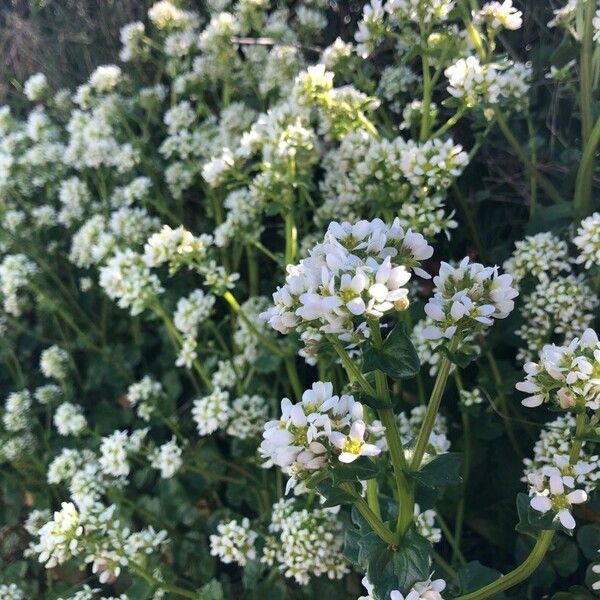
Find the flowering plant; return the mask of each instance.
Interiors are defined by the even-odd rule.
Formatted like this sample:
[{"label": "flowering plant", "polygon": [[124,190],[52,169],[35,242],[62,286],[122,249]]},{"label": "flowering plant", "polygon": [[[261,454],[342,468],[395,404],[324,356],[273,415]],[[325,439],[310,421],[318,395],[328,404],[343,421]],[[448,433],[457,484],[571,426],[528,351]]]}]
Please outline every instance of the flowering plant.
[{"label": "flowering plant", "polygon": [[[0,599],[104,600],[310,598],[381,600],[590,599],[598,593],[600,445],[600,208],[593,192],[600,119],[594,122],[600,50],[600,11],[592,0],[572,0],[557,8],[505,0],[372,0],[358,3],[216,0],[196,4],[161,0],[151,5],[144,20],[123,24],[118,61],[97,67],[75,91],[59,89],[40,72],[18,87],[22,104],[0,107],[0,384],[3,390],[0,435]],[[546,118],[546,106],[568,105],[566,122]]]}]

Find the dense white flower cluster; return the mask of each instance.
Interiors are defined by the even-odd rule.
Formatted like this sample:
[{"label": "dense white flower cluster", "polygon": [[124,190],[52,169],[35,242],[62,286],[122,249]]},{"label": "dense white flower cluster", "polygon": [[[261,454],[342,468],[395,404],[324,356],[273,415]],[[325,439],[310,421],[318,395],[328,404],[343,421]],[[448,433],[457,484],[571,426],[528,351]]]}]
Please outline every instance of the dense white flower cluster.
[{"label": "dense white flower cluster", "polygon": [[431,257],[433,250],[420,234],[404,231],[397,220],[389,227],[380,220],[360,221],[353,225],[346,223],[331,223],[323,241],[312,249],[308,257],[296,265],[288,265],[286,283],[273,294],[274,306],[261,315],[276,330],[286,333],[294,329],[300,332],[310,327],[326,334],[334,334],[347,343],[355,343],[368,336],[366,318],[378,319],[391,310],[405,310],[408,306],[408,283],[412,271],[420,275],[428,276],[420,267],[421,262]]},{"label": "dense white flower cluster", "polygon": [[448,80],[448,93],[454,97],[459,99],[469,107],[479,106],[483,104],[497,105],[502,99],[515,101],[517,105],[523,101],[529,90],[528,82],[531,77],[531,66],[520,63],[505,65],[482,64],[476,56],[469,56],[465,58],[461,58],[455,63],[447,68],[444,73]]},{"label": "dense white flower cluster", "polygon": [[67,376],[67,370],[70,359],[69,353],[55,344],[42,352],[40,358],[40,369],[45,377],[56,379],[60,381],[65,379]]},{"label": "dense white flower cluster", "polygon": [[245,518],[238,522],[234,520],[228,522],[220,523],[217,527],[217,534],[210,534],[210,544],[211,554],[218,557],[221,561],[227,564],[234,563],[240,566],[245,566],[249,560],[254,560],[256,557],[256,551],[255,544],[258,534],[250,529],[250,524],[249,519]]},{"label": "dense white flower cluster", "polygon": [[84,431],[87,426],[87,422],[81,406],[68,402],[64,402],[56,409],[53,420],[59,434],[63,436],[70,436],[68,435],[78,436]]},{"label": "dense white flower cluster", "polygon": [[145,376],[139,381],[130,385],[127,391],[127,399],[130,406],[135,408],[138,416],[147,422],[156,409],[159,402],[163,395],[163,388],[160,382],[155,381],[151,376]]},{"label": "dense white flower cluster", "polygon": [[515,243],[515,249],[512,255],[503,265],[504,270],[513,276],[513,280],[517,283],[529,276],[541,279],[552,278],[562,273],[568,273],[572,270],[567,243],[548,231],[529,236]]},{"label": "dense white flower cluster", "polygon": [[505,319],[514,307],[514,298],[519,294],[512,286],[512,275],[498,273],[498,267],[485,267],[478,263],[470,263],[469,258],[465,257],[456,268],[442,261],[439,273],[433,280],[435,285],[434,295],[425,306],[425,313],[436,323],[423,331],[424,336],[431,339],[452,339],[455,335],[459,340],[464,331],[472,332],[477,329],[481,330],[492,325],[495,319]]},{"label": "dense white flower cluster", "polygon": [[170,441],[153,450],[149,456],[151,466],[161,472],[161,477],[166,479],[172,477],[181,468],[183,461],[181,457],[182,453],[182,449],[178,446],[176,438],[173,437]]},{"label": "dense white flower cluster", "polygon": [[579,251],[576,262],[584,265],[585,269],[589,269],[600,266],[600,213],[597,212],[592,215],[582,220],[577,231],[577,235],[573,238],[573,242]]},{"label": "dense white flower cluster", "polygon": [[192,416],[196,424],[199,436],[205,436],[225,427],[229,421],[231,414],[231,409],[229,405],[229,392],[217,388],[208,395],[193,401]]},{"label": "dense white flower cluster", "polygon": [[13,254],[5,256],[0,264],[0,291],[2,295],[3,307],[6,312],[16,317],[20,316],[24,305],[24,298],[17,294],[30,283],[32,276],[38,272],[38,268],[36,264],[26,256],[22,254]]},{"label": "dense white flower cluster", "polygon": [[296,510],[294,501],[281,499],[273,507],[271,522],[261,561],[270,566],[276,566],[285,577],[292,578],[301,585],[307,584],[311,578],[326,575],[330,579],[341,579],[348,571],[342,552],[343,541],[340,524],[336,517],[335,511],[318,509],[310,511],[306,509]]},{"label": "dense white flower cluster", "polygon": [[517,389],[529,395],[521,404],[528,407],[537,407],[546,402],[557,408],[568,410],[582,410],[587,407],[592,410],[600,409],[600,343],[594,330],[586,329],[580,338],[576,338],[566,346],[546,345],[541,351],[538,362],[527,362],[524,367],[526,374],[525,380],[517,384]]},{"label": "dense white flower cluster", "polygon": [[85,511],[78,511],[73,503],[62,502],[60,511],[55,512],[52,519],[42,526],[38,531],[39,540],[31,546],[30,553],[38,555],[38,559],[49,569],[76,557],[82,557],[85,563],[91,563],[93,573],[97,575],[100,583],[106,583],[119,576],[123,566],[127,566],[130,560],[135,563],[144,562],[145,556],[157,551],[162,547],[166,540],[166,531],[156,531],[151,527],[132,533],[129,528],[122,526],[116,515],[116,505],[106,507],[98,504]]},{"label": "dense white flower cluster", "polygon": [[150,269],[143,260],[143,256],[128,249],[124,251],[119,251],[107,261],[105,266],[100,269],[100,285],[111,299],[116,300],[119,307],[129,309],[132,316],[139,314],[160,294],[164,291],[159,279]]},{"label": "dense white flower cluster", "polygon": [[121,430],[117,430],[108,436],[101,438],[99,464],[104,473],[113,477],[126,477],[130,471],[130,464],[128,460],[128,454],[138,452],[147,433],[148,429],[142,429],[134,431],[130,435],[127,431]]},{"label": "dense white flower cluster", "polygon": [[[600,213],[558,230],[567,213],[548,211],[554,230],[525,237],[504,264],[505,273],[469,260],[441,265],[431,297],[428,270],[437,268],[432,245],[439,243],[451,263],[457,249],[450,237],[465,214],[470,219],[457,244],[472,256],[500,256],[506,247],[486,224],[481,236],[488,249],[471,236],[470,202],[484,219],[495,196],[478,190],[483,170],[470,168],[467,186],[460,178],[480,149],[479,162],[504,131],[502,117],[518,136],[545,135],[528,100],[532,71],[527,54],[515,62],[509,43],[525,17],[512,0],[463,3],[455,0],[367,0],[357,8],[320,0],[305,3],[261,0],[210,0],[191,12],[184,1],[158,0],[144,17],[121,28],[120,64],[100,64],[74,92],[54,89],[44,73],[33,74],[22,87],[30,112],[0,107],[0,326],[4,392],[0,454],[8,493],[18,475],[22,530],[34,539],[25,553],[52,569],[70,561],[112,588],[123,570],[131,567],[130,596],[140,592],[154,598],[204,594],[206,570],[181,572],[207,522],[211,554],[224,563],[249,569],[237,578],[215,572],[207,595],[239,595],[252,579],[260,593],[309,585],[313,578],[343,579],[351,570],[343,555],[345,521],[358,510],[391,555],[400,550],[403,523],[433,545],[441,541],[439,502],[421,493],[422,482],[408,468],[416,457],[424,464],[449,451],[457,416],[479,418],[487,394],[500,394],[506,382],[486,381],[497,346],[501,369],[514,355],[514,333],[523,340],[525,405],[570,411],[545,426],[523,471],[532,509],[572,530],[574,507],[595,493],[600,476],[600,459],[593,441],[600,408],[600,345],[593,331],[600,301],[596,277],[600,260]],[[385,371],[365,373],[373,341],[398,324],[406,326],[424,368],[415,379],[401,383]],[[446,587],[424,555],[421,582],[391,592],[389,600],[440,600]],[[355,507],[315,508],[337,479],[357,472]],[[589,4],[569,0],[551,19],[579,44]],[[560,170],[550,168],[531,189],[531,221],[525,230],[533,232]],[[550,67],[551,83],[542,77],[536,85],[560,85],[561,104],[586,66],[570,61]],[[46,589],[24,579],[18,586],[0,585],[0,598],[24,599]],[[548,157],[538,139],[529,140],[527,174],[531,179]],[[402,472],[412,480],[421,506],[391,493]],[[117,600],[99,588],[81,584],[68,600]],[[512,312],[518,288],[522,296],[517,323],[490,334],[490,325]],[[281,469],[296,500],[280,499],[281,476],[257,471],[259,463]],[[425,399],[432,389],[432,401],[458,400],[452,409],[428,416]],[[167,516],[175,538],[172,551],[162,552],[167,532],[154,530]],[[458,396],[442,392],[447,366],[455,375]],[[477,357],[463,377],[458,375],[460,354]],[[393,416],[375,408],[389,387]],[[362,401],[356,386],[376,388],[377,399]],[[369,466],[381,471],[367,484],[359,476]],[[567,146],[561,156],[570,165],[580,154]],[[365,578],[366,600],[382,600]],[[65,565],[51,577],[61,581],[73,571]],[[222,510],[226,520],[212,528],[214,510]],[[41,375],[54,381],[38,387],[37,356]],[[600,10],[591,24],[599,41]],[[49,501],[65,500],[52,515]],[[131,532],[129,519],[146,524]],[[461,507],[454,525],[460,538]]]},{"label": "dense white flower cluster", "polygon": [[363,421],[363,406],[350,395],[337,396],[333,394],[333,385],[328,382],[315,382],[310,389],[305,391],[300,402],[294,405],[287,397],[281,401],[281,418],[266,423],[259,452],[264,459],[266,468],[275,465],[291,475],[287,488],[291,489],[299,479],[307,474],[323,468],[328,464],[336,460],[346,463],[352,462],[361,456],[377,456],[382,450],[367,439],[375,433],[380,435],[382,430],[381,426],[373,428]]},{"label": "dense white flower cluster", "polygon": [[262,432],[265,424],[268,420],[269,406],[267,402],[263,397],[256,395],[244,395],[235,399],[231,406],[230,421],[225,432],[229,435],[241,439],[246,439],[259,436]]},{"label": "dense white flower cluster", "polygon": [[550,512],[555,513],[554,520],[559,521],[564,528],[571,530],[575,528],[576,523],[571,511],[573,505],[584,503],[587,499],[586,491],[579,489],[573,489],[574,481],[572,477],[563,475],[559,467],[548,467],[541,472],[529,475],[530,491],[530,504],[533,509],[544,514]]},{"label": "dense white flower cluster", "polygon": [[[520,306],[520,312],[523,318],[523,324],[515,332],[525,343],[525,347],[518,350],[517,359],[526,361],[530,360],[550,341],[559,337],[566,343],[570,342],[575,336],[579,336],[592,324],[596,310],[600,304],[600,298],[592,290],[582,276],[568,275],[550,279],[544,278],[535,287]],[[573,302],[573,298],[578,298],[578,302]]]},{"label": "dense white flower cluster", "polygon": [[485,23],[487,27],[495,31],[503,29],[514,30],[519,29],[522,25],[522,12],[513,6],[512,0],[503,0],[502,2],[496,1],[489,2],[483,5],[482,8],[475,12],[473,21],[477,24],[481,24]]},{"label": "dense white flower cluster", "polygon": [[0,584],[0,597],[3,600],[26,600],[25,592],[19,588],[16,584],[12,583],[13,584]]}]

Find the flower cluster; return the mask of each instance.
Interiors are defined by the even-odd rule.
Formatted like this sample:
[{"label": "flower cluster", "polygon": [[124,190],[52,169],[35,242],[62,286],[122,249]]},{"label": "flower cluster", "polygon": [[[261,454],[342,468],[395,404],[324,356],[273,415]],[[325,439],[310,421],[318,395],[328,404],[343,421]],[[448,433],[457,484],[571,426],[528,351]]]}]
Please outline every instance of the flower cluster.
[{"label": "flower cluster", "polygon": [[435,286],[434,294],[425,307],[425,313],[436,323],[423,330],[423,334],[426,338],[448,340],[454,337],[459,340],[465,331],[472,332],[476,329],[482,330],[492,325],[495,319],[505,319],[514,307],[514,298],[519,294],[512,286],[512,277],[508,274],[499,275],[497,267],[485,267],[478,263],[471,263],[466,256],[456,268],[444,261],[441,265],[439,274],[433,279]]},{"label": "flower cluster", "polygon": [[422,261],[431,257],[433,250],[420,234],[404,231],[397,219],[390,227],[377,219],[370,222],[363,221],[353,224],[331,222],[323,241],[311,250],[308,257],[296,265],[288,265],[286,283],[273,294],[274,306],[261,315],[275,330],[286,333],[294,329],[300,332],[312,329],[325,334],[334,334],[347,343],[355,343],[368,336],[367,318],[378,319],[391,310],[403,311],[409,307],[407,285],[412,273],[427,275],[420,267]]},{"label": "flower cluster", "polygon": [[328,382],[315,382],[310,389],[305,391],[300,402],[295,404],[285,397],[281,402],[281,418],[266,423],[259,451],[265,462],[266,467],[275,465],[291,475],[287,488],[291,489],[299,479],[307,474],[324,468],[335,460],[347,463],[352,462],[360,456],[377,456],[381,451],[379,447],[368,441],[369,437],[380,437],[383,428],[367,426],[363,419],[363,406],[350,395],[337,396],[333,394],[333,385]]}]

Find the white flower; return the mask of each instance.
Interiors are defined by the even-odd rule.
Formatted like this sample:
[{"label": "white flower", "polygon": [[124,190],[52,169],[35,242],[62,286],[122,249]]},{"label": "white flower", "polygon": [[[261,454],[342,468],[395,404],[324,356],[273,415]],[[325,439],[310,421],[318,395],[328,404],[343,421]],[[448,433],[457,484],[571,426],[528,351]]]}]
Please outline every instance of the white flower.
[{"label": "white flower", "polygon": [[112,91],[117,85],[121,79],[122,75],[121,69],[115,65],[101,65],[94,70],[90,76],[89,81],[90,84],[97,92],[104,93]]},{"label": "white flower", "polygon": [[456,335],[481,330],[492,325],[495,319],[504,319],[514,309],[514,299],[519,293],[511,286],[512,278],[509,274],[499,275],[497,267],[485,267],[478,263],[470,263],[466,256],[456,268],[442,261],[439,273],[433,280],[436,286],[433,296],[425,307],[425,313],[436,323],[423,330],[423,335],[430,339],[449,339]]},{"label": "white flower", "polygon": [[549,477],[542,475],[542,479],[537,479],[530,475],[530,480],[533,484],[531,493],[532,495],[530,502],[531,507],[535,510],[542,513],[555,512],[554,520],[558,520],[567,529],[571,530],[575,528],[576,523],[570,511],[572,505],[587,502],[587,495],[585,491],[578,489],[566,492],[563,478],[559,475],[555,474]]},{"label": "white flower", "polygon": [[333,445],[341,450],[339,457],[340,462],[347,463],[353,462],[361,456],[377,456],[382,451],[378,447],[372,444],[365,443],[364,439],[366,428],[365,422],[359,420],[354,422],[351,427],[347,436],[339,432],[332,432],[330,436],[330,441]]},{"label": "white flower", "polygon": [[28,100],[34,102],[42,100],[49,90],[48,83],[46,77],[43,73],[36,73],[28,78],[23,85],[23,91]]},{"label": "white flower", "polygon": [[81,406],[69,402],[65,402],[56,409],[53,420],[59,434],[63,436],[73,435],[78,436],[85,430],[87,423]]},{"label": "white flower", "polygon": [[172,477],[179,470],[183,463],[181,458],[182,450],[178,445],[174,436],[170,441],[162,445],[150,453],[149,458],[151,462],[151,466],[161,471],[161,477],[167,479]]},{"label": "white flower", "polygon": [[194,400],[192,411],[192,417],[196,423],[198,432],[200,436],[205,436],[225,427],[229,420],[231,415],[231,410],[228,403],[229,399],[229,393],[217,388],[208,395],[202,398]]},{"label": "white flower", "polygon": [[577,264],[583,264],[587,270],[595,266],[600,266],[600,213],[597,212],[582,220],[577,230],[577,235],[573,238],[573,242],[579,251],[579,255],[576,259]]},{"label": "white flower", "polygon": [[217,534],[209,535],[211,555],[216,556],[223,562],[227,564],[234,563],[244,567],[248,561],[256,558],[255,542],[258,537],[257,533],[250,529],[250,521],[245,517],[240,523],[234,520],[229,522],[221,523],[217,526]]},{"label": "white flower", "polygon": [[474,22],[478,24],[484,23],[493,30],[498,30],[502,29],[515,30],[520,28],[522,24],[522,12],[516,9],[513,5],[512,0],[504,0],[503,2],[495,1],[484,4],[480,10],[474,12]]}]

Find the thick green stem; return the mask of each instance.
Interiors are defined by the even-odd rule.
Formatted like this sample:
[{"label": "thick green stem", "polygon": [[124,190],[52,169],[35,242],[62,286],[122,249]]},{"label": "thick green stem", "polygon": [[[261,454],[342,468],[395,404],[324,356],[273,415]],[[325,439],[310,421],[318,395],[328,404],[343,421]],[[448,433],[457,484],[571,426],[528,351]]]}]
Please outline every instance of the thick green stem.
[{"label": "thick green stem", "polygon": [[444,125],[443,125],[433,133],[431,137],[434,138],[441,136],[445,133],[459,121],[466,111],[467,107],[463,105],[457,110],[455,114],[448,119]]},{"label": "thick green stem", "polygon": [[284,219],[285,223],[285,263],[286,265],[294,263],[297,253],[298,240],[297,239],[297,228],[295,223],[293,210],[291,209],[286,211]]},{"label": "thick green stem", "polygon": [[504,136],[517,156],[523,164],[528,174],[536,179],[538,183],[552,201],[558,204],[563,202],[562,196],[552,183],[541,174],[532,163],[529,157],[516,138],[510,129],[506,120],[500,109],[495,108],[494,113],[498,124]]},{"label": "thick green stem", "polygon": [[592,188],[593,170],[595,156],[597,147],[600,140],[600,118],[598,118],[584,147],[577,175],[575,191],[574,203],[577,215],[581,218],[589,214],[590,210],[590,201]]},{"label": "thick green stem", "polygon": [[583,434],[586,424],[586,416],[584,412],[577,414],[576,419],[576,426],[575,439],[571,447],[570,454],[570,463],[574,464],[578,461],[581,450],[583,444],[583,440],[578,438]]},{"label": "thick green stem", "polygon": [[[414,506],[414,496],[412,487],[405,475],[407,464],[402,443],[395,416],[392,408],[387,376],[381,370],[375,370],[375,377],[377,397],[390,407],[378,410],[378,415],[385,428],[385,433],[393,468],[399,505],[399,512],[397,524],[397,531],[402,537],[413,520]],[[368,321],[374,347],[380,349],[383,344],[379,323],[375,318]]]},{"label": "thick green stem", "polygon": [[547,530],[541,532],[533,549],[523,563],[509,573],[476,591],[458,597],[454,600],[484,600],[512,587],[523,581],[532,575],[543,559],[550,547],[555,532],[551,530]]},{"label": "thick green stem", "polygon": [[367,480],[367,486],[366,491],[368,506],[379,519],[381,519],[381,514],[379,502],[379,493],[377,480],[375,478]]},{"label": "thick green stem", "polygon": [[[593,36],[593,22],[596,6],[596,2],[587,1],[584,7],[584,19],[580,58],[580,86],[579,101],[581,117],[582,147],[585,152],[588,147],[592,131],[593,76],[592,71]],[[583,159],[578,173],[577,184],[578,189],[575,198],[575,205],[579,216],[583,217],[589,213],[591,200],[593,172],[591,165],[584,166]]]},{"label": "thick green stem", "polygon": [[432,432],[434,427],[436,417],[440,407],[442,398],[446,385],[451,366],[450,360],[444,355],[440,362],[437,377],[434,385],[415,447],[413,457],[411,463],[411,470],[415,471],[419,470],[426,449]]},{"label": "thick green stem", "polygon": [[382,540],[391,545],[398,545],[398,539],[394,533],[390,531],[371,509],[365,500],[361,496],[356,496],[356,492],[352,484],[346,483],[340,484],[340,488],[352,495],[355,496],[354,505],[363,517]]}]

